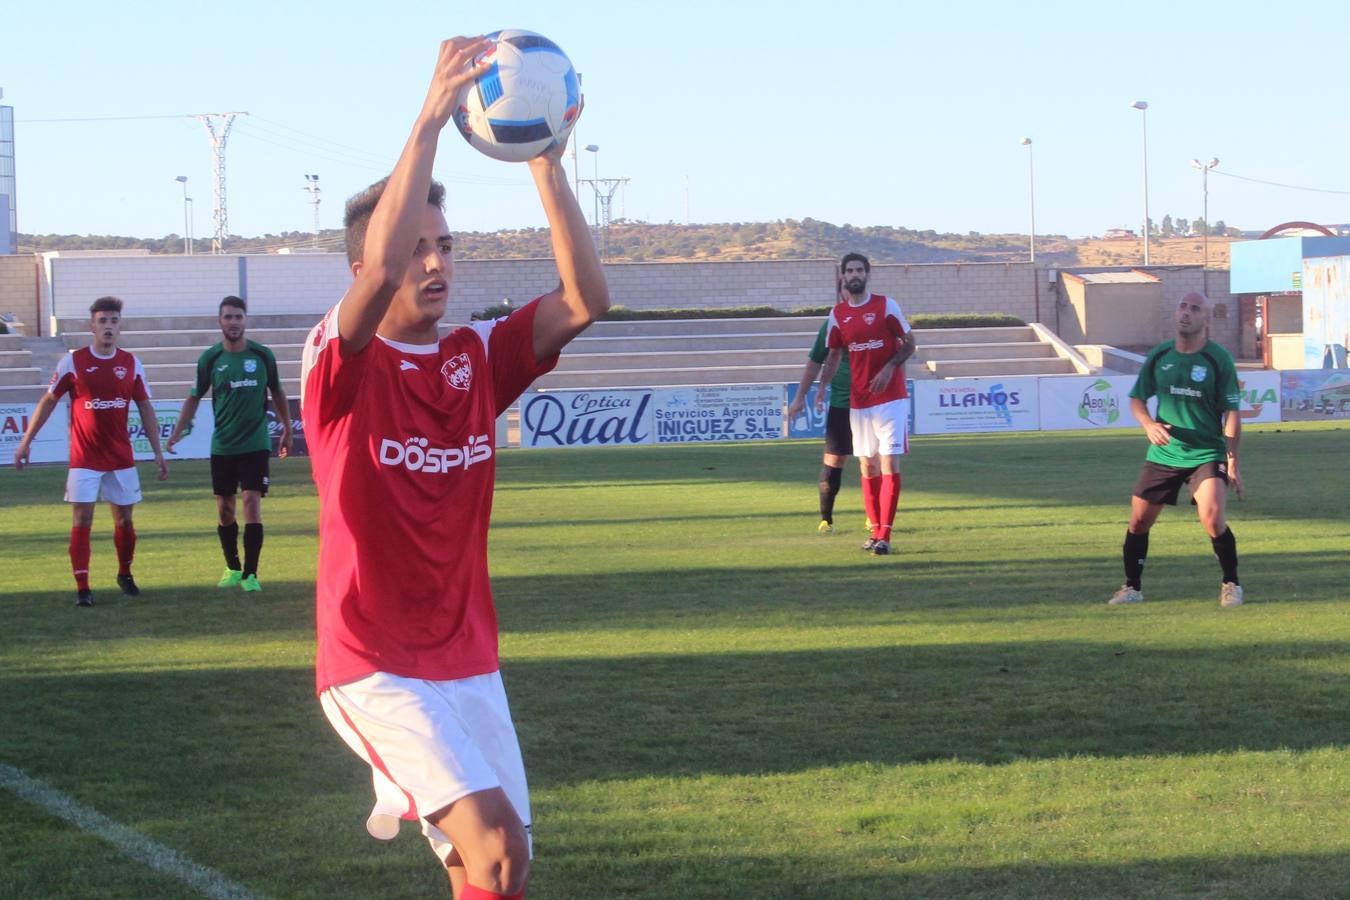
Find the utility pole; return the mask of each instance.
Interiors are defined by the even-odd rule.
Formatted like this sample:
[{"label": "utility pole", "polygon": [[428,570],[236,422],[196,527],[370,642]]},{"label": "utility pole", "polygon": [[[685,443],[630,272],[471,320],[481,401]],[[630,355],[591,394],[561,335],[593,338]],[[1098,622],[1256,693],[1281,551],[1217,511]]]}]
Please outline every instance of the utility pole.
[{"label": "utility pole", "polygon": [[310,193],[314,211],[314,228],[313,247],[317,250],[319,246],[320,226],[320,214],[319,210],[320,198],[319,176],[315,174],[305,174],[307,184],[304,189]]},{"label": "utility pole", "polygon": [[1203,230],[1202,234],[1203,248],[1202,277],[1204,293],[1208,296],[1208,236],[1211,229],[1208,216],[1208,200],[1207,177],[1209,172],[1219,164],[1219,160],[1215,157],[1204,163],[1197,159],[1192,160],[1192,167],[1202,171],[1203,211]]},{"label": "utility pole", "polygon": [[[203,123],[211,142],[213,153],[215,234],[212,239],[211,250],[212,254],[223,254],[228,230],[228,215],[226,202],[225,161],[225,147],[229,132],[235,118],[240,115],[248,115],[247,111],[219,113],[196,114],[192,116]],[[215,120],[221,120],[222,124],[218,133]]]}]

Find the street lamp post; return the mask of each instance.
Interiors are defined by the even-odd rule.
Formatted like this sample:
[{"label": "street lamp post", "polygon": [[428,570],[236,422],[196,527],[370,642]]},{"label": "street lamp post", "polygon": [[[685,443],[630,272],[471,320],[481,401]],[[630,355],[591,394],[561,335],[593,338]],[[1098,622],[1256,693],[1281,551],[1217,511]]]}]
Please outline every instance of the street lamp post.
[{"label": "street lamp post", "polygon": [[1202,172],[1203,209],[1202,218],[1203,223],[1202,236],[1202,256],[1203,260],[1202,275],[1204,291],[1208,296],[1207,278],[1208,272],[1208,252],[1207,247],[1210,228],[1207,203],[1208,197],[1207,180],[1208,172],[1219,164],[1219,160],[1215,157],[1203,164],[1197,159],[1193,159],[1191,165]]},{"label": "street lamp post", "polygon": [[182,185],[184,204],[184,255],[191,255],[190,219],[189,212],[189,205],[191,201],[187,194],[187,176],[179,175],[174,179]]},{"label": "street lamp post", "polygon": [[[600,147],[594,144],[588,144],[584,149],[593,154],[593,178],[591,184],[594,196],[593,217],[594,241],[598,249],[601,245],[600,198],[599,194],[600,186],[598,175],[598,154]],[[603,260],[603,249],[601,249],[601,257]]]},{"label": "street lamp post", "polygon": [[1034,160],[1033,141],[1028,137],[1023,137],[1020,141],[1021,145],[1026,146],[1028,150],[1029,178],[1030,190],[1030,262],[1034,264],[1035,260],[1035,213]]},{"label": "street lamp post", "polygon": [[1147,101],[1139,100],[1132,103],[1131,107],[1140,111],[1141,115],[1143,144],[1143,181],[1144,203],[1143,238],[1143,266],[1150,266],[1149,241],[1150,243],[1149,227],[1150,223],[1149,219],[1148,198],[1147,134],[1146,113],[1149,105]]},{"label": "street lamp post", "polygon": [[593,210],[593,223],[598,229],[599,225],[599,206],[598,183],[598,158],[599,146],[594,144],[585,145],[585,150],[594,154],[593,159],[594,164],[593,173],[594,186],[596,189]]}]

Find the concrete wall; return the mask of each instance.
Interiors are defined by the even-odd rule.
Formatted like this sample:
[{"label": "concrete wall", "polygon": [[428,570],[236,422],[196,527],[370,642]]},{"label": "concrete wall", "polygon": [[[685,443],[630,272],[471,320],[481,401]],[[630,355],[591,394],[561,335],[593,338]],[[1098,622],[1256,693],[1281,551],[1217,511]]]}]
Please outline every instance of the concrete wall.
[{"label": "concrete wall", "polygon": [[[112,293],[126,301],[130,315],[178,315],[213,309],[224,294],[245,295],[256,314],[308,312],[319,314],[338,300],[352,280],[343,254],[301,254],[265,256],[52,257],[48,261],[51,279],[51,309],[58,318],[82,315],[95,297]],[[829,305],[835,292],[833,260],[672,263],[610,263],[605,266],[613,302],[635,309],[680,307],[715,308],[765,305],[784,309]],[[1045,279],[1028,264],[875,265],[872,288],[899,298],[906,312],[1007,312],[1028,320],[1035,319],[1038,290],[1043,306],[1050,301]],[[508,297],[517,305],[554,288],[558,280],[553,260],[458,260],[448,320],[459,321]]]},{"label": "concrete wall", "polygon": [[1130,282],[1124,283],[1090,283],[1070,277],[1063,280],[1062,287],[1072,315],[1061,315],[1060,324],[1061,336],[1070,343],[1104,343],[1125,346],[1150,345],[1156,343],[1156,313],[1162,305],[1163,285],[1159,283]]},{"label": "concrete wall", "polygon": [[[306,254],[261,256],[68,256],[49,254],[39,272],[44,334],[49,317],[84,317],[93,298],[112,293],[126,301],[128,316],[212,314],[221,297],[231,293],[247,297],[253,314],[307,313],[317,317],[339,299],[351,281],[343,254]],[[784,260],[774,261],[671,263],[608,263],[605,268],[614,303],[637,309],[680,307],[717,308],[763,305],[786,309],[829,305],[834,293],[834,260]],[[1007,313],[1057,329],[1069,313],[1053,270],[1024,263],[963,263],[955,264],[879,264],[873,267],[872,289],[895,296],[907,314],[954,312]],[[459,260],[447,320],[462,323],[473,313],[509,298],[518,304],[552,289],[558,281],[553,261],[545,260]],[[1182,293],[1202,288],[1203,275],[1199,266],[1150,268],[1163,283],[1159,308],[1153,312],[1154,342],[1170,337],[1172,312]],[[1214,339],[1236,350],[1238,316],[1227,290],[1227,271],[1209,272],[1209,296],[1228,316],[1215,315]],[[7,309],[12,296],[32,297],[31,281],[15,289],[0,288],[0,310]],[[1099,266],[1076,271],[1111,271]]]},{"label": "concrete wall", "polygon": [[[1236,299],[1229,291],[1229,273],[1225,270],[1209,270],[1207,276],[1201,266],[1179,266],[1175,267],[1152,267],[1144,271],[1162,280],[1161,291],[1152,309],[1140,309],[1133,300],[1129,300],[1133,314],[1139,317],[1139,323],[1132,325],[1129,333],[1119,338],[1094,333],[1093,343],[1149,346],[1170,339],[1175,333],[1174,314],[1181,297],[1191,291],[1206,292],[1212,304],[1210,332],[1212,339],[1226,347],[1236,356],[1240,355],[1239,341],[1239,312]],[[1058,311],[1047,315],[1043,322],[1071,343],[1083,341],[1069,337],[1075,330],[1074,320],[1077,315],[1065,284],[1058,287]],[[1078,273],[1116,271],[1126,271],[1142,267],[1078,267],[1069,271]],[[1102,285],[1088,285],[1089,290],[1101,289]],[[1126,340],[1125,337],[1148,338]]]},{"label": "concrete wall", "polygon": [[25,332],[30,335],[39,335],[38,270],[35,257],[28,255],[0,256],[0,313],[12,314],[25,325]]}]

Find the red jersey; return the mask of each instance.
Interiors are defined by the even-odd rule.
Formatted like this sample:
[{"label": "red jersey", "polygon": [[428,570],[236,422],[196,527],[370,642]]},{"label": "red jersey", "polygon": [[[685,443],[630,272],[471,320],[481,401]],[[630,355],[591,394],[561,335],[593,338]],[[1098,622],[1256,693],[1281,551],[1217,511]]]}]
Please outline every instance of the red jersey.
[{"label": "red jersey", "polygon": [[869,386],[880,370],[895,354],[899,346],[899,338],[910,331],[909,325],[895,300],[887,296],[872,293],[861,305],[853,306],[846,300],[840,302],[832,309],[827,321],[827,345],[832,348],[847,348],[851,375],[850,405],[854,408],[868,408],[907,397],[903,365],[897,367],[888,389],[878,393],[872,392]]},{"label": "red jersey", "polygon": [[320,502],[317,596],[317,690],[380,672],[430,680],[451,680],[498,670],[498,631],[487,568],[487,534],[494,489],[496,420],[533,380],[556,366],[557,356],[538,362],[533,352],[533,325],[538,299],[508,317],[455,330],[433,345],[409,345],[376,337],[359,353],[343,358],[336,306],[311,332],[305,346],[301,379],[303,425]]},{"label": "red jersey", "polygon": [[51,380],[48,392],[59,397],[69,393],[71,406],[69,467],[109,472],[134,466],[133,452],[128,430],[129,407],[133,402],[148,399],[150,395],[141,362],[129,352],[117,348],[110,357],[100,357],[90,346],[72,351],[60,360]]}]

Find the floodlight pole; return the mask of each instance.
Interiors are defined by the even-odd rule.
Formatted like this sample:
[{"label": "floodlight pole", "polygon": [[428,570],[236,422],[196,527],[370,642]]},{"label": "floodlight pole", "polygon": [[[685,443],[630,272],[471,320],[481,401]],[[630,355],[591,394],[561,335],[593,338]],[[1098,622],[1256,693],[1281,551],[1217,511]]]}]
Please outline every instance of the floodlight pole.
[{"label": "floodlight pole", "polygon": [[1150,264],[1149,244],[1150,240],[1149,227],[1148,184],[1147,123],[1146,112],[1149,105],[1147,101],[1139,100],[1131,104],[1131,107],[1140,111],[1141,115],[1143,145],[1143,184],[1144,206],[1143,237],[1143,263],[1147,268]]},{"label": "floodlight pole", "polygon": [[1030,262],[1035,264],[1035,199],[1034,176],[1034,155],[1032,138],[1024,137],[1019,141],[1022,145],[1027,147],[1028,155],[1030,194],[1030,243],[1029,247],[1030,253]]},{"label": "floodlight pole", "polygon": [[190,199],[187,194],[187,176],[179,175],[174,179],[182,185],[184,209],[184,255],[191,255],[190,219],[189,210]]}]

